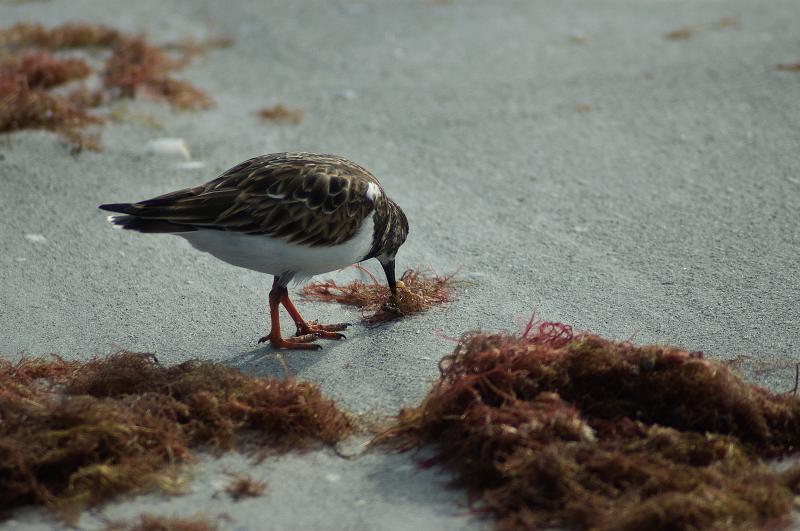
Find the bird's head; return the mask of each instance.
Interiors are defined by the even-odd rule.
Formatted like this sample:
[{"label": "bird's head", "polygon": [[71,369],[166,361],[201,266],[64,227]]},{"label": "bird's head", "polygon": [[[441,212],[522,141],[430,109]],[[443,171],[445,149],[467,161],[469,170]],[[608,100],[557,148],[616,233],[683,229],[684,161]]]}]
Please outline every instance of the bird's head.
[{"label": "bird's head", "polygon": [[389,287],[393,296],[396,296],[397,291],[395,275],[395,258],[399,249],[406,240],[409,232],[409,226],[408,221],[403,211],[395,203],[391,202],[388,211],[390,220],[386,228],[390,228],[385,235],[384,244],[377,258],[380,262],[386,275]]}]

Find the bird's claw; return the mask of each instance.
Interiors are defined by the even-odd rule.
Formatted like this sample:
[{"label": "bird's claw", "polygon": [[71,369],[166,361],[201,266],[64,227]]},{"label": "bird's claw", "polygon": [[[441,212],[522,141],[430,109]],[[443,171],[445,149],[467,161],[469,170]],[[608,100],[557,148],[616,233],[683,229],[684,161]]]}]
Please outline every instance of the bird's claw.
[{"label": "bird's claw", "polygon": [[315,331],[317,330],[335,332],[345,330],[353,324],[349,323],[322,324],[317,321],[309,321],[307,324],[307,329]]},{"label": "bird's claw", "polygon": [[345,335],[340,333],[330,332],[320,331],[322,332],[315,332],[314,335],[319,338],[335,340],[347,339]]},{"label": "bird's claw", "polygon": [[301,337],[306,337],[310,336],[316,339],[322,339],[337,340],[346,339],[345,335],[341,333],[326,330],[311,328],[306,330],[298,331],[294,337],[296,338]]},{"label": "bird's claw", "polygon": [[320,324],[315,321],[310,321],[310,322],[302,324],[297,327],[296,337],[312,336],[316,338],[335,340],[347,339],[344,334],[339,333],[339,331],[344,330],[351,324],[349,323],[327,324]]}]

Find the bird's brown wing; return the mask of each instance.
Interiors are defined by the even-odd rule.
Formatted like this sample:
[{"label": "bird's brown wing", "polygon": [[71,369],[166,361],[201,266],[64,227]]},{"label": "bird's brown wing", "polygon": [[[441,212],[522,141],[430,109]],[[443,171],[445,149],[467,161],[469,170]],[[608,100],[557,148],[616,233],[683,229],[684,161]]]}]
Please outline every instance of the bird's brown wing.
[{"label": "bird's brown wing", "polygon": [[375,194],[367,194],[372,182],[382,192],[376,179],[367,171],[354,163],[338,157],[303,153],[283,153],[253,158],[230,169],[217,178],[203,185],[170,193],[132,205],[128,213],[144,219],[156,219],[183,226],[230,231],[248,234],[278,237],[290,242],[312,246],[330,246],[346,241],[356,234],[362,222],[374,208]]}]

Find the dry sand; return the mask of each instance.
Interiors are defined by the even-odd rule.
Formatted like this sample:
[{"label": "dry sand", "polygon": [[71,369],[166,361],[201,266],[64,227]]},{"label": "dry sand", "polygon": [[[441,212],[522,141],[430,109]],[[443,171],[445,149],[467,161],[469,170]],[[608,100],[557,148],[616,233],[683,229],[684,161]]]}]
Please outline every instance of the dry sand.
[{"label": "dry sand", "polygon": [[[181,74],[217,98],[215,110],[176,115],[157,103],[136,101],[128,109],[155,114],[165,127],[159,131],[138,123],[114,124],[103,129],[104,151],[72,157],[51,133],[23,132],[1,140],[0,164],[0,352],[11,358],[55,352],[73,359],[124,349],[155,352],[167,364],[193,358],[218,360],[260,375],[281,370],[270,349],[255,344],[267,327],[266,295],[271,278],[231,267],[194,251],[179,238],[112,231],[96,206],[103,202],[134,201],[207,180],[249,156],[289,149],[341,154],[371,169],[408,215],[412,231],[397,267],[429,265],[444,273],[458,268],[475,283],[447,308],[378,328],[351,328],[346,342],[326,342],[322,352],[285,354],[291,370],[356,412],[391,414],[401,405],[417,403],[437,374],[436,361],[453,347],[439,335],[456,336],[469,329],[514,329],[533,312],[614,338],[676,344],[721,359],[744,354],[750,379],[774,389],[790,389],[800,352],[800,74],[776,70],[775,64],[800,61],[797,37],[800,7],[796,0],[715,0],[501,1],[464,0],[219,2],[203,1],[52,0],[45,2],[0,2],[1,23],[91,21],[148,33],[156,42],[223,33],[235,37],[236,46],[209,54]],[[348,462],[326,451],[253,464],[235,455],[198,465],[191,495],[173,498],[150,495],[103,508],[83,517],[82,527],[101,527],[103,518],[133,517],[144,511],[179,515],[228,513],[232,529],[465,529],[487,525],[466,515],[464,494],[442,488],[448,477],[414,469],[412,457],[372,454]],[[247,470],[270,485],[267,496],[237,504],[213,496],[224,470]],[[184,137],[201,168],[180,167],[181,158],[147,154],[145,144],[156,137]],[[305,110],[301,124],[262,124],[255,112],[278,101]],[[357,312],[331,304],[300,303],[302,312],[325,323],[357,319]],[[39,510],[24,510],[5,529],[47,529],[57,525]],[[669,40],[665,34],[685,26],[699,29],[686,40]],[[739,22],[730,28],[714,26],[727,17]]]}]

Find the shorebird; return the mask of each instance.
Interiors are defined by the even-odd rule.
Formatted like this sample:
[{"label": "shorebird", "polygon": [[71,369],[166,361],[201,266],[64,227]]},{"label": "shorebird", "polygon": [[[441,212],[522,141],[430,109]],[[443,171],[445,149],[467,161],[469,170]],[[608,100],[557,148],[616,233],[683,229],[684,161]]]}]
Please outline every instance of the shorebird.
[{"label": "shorebird", "polygon": [[[290,152],[260,156],[242,162],[208,183],[170,193],[136,203],[103,204],[98,208],[117,213],[108,219],[115,227],[145,233],[174,234],[185,238],[194,247],[233,265],[273,275],[274,279],[269,296],[270,332],[259,340],[284,349],[319,349],[316,339],[342,339],[346,323],[326,325],[305,321],[290,299],[287,287],[291,281],[302,282],[315,275],[335,270],[376,257],[385,273],[392,298],[396,297],[395,258],[409,231],[407,219],[400,207],[387,197],[377,179],[364,168],[342,157],[310,153]],[[279,305],[284,307],[296,325],[297,334],[286,339],[280,334]]]}]

